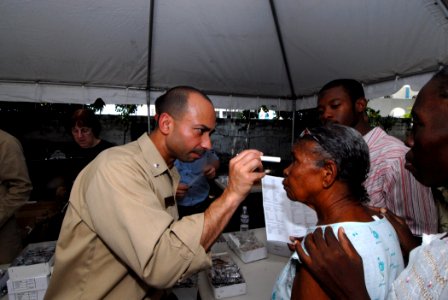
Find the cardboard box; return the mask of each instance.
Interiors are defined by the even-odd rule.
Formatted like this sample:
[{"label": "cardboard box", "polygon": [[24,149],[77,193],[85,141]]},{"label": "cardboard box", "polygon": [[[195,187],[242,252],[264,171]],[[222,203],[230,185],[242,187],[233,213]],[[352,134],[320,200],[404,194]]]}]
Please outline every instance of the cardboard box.
[{"label": "cardboard box", "polygon": [[223,235],[221,234],[212,246],[211,248],[211,252],[214,253],[221,253],[226,252],[228,251],[228,247],[227,242]]},{"label": "cardboard box", "polygon": [[31,278],[27,279],[15,280],[8,279],[7,284],[8,293],[17,293],[37,291],[42,290],[46,290],[48,286],[50,280],[50,276],[42,276],[38,277]]},{"label": "cardboard box", "polygon": [[287,243],[278,241],[267,241],[267,249],[269,253],[277,255],[287,257],[289,257],[294,253],[290,250],[289,249]]},{"label": "cardboard box", "polygon": [[192,300],[196,300],[199,288],[198,285],[198,273],[194,274],[188,278],[184,278],[183,280],[179,280],[174,286],[172,290],[172,291],[178,298],[179,299]]},{"label": "cardboard box", "polygon": [[46,292],[46,290],[39,290],[37,291],[22,292],[16,293],[8,293],[8,299],[11,300],[43,300]]},{"label": "cardboard box", "polygon": [[245,263],[247,263],[263,259],[267,257],[267,250],[264,244],[256,238],[252,231],[248,231],[246,235],[240,232],[236,232],[230,233],[225,234],[226,239],[229,246],[241,260]]},{"label": "cardboard box", "polygon": [[236,264],[228,253],[219,253],[221,254],[212,255],[212,261],[213,265],[208,271],[208,281],[210,285],[214,295],[215,299],[219,299],[241,295],[246,294],[246,283],[241,273],[237,264]]},{"label": "cardboard box", "polygon": [[56,241],[51,241],[49,242],[45,242],[29,244],[14,260],[8,268],[9,279],[13,281],[38,277],[50,276],[51,272],[51,269],[54,263],[54,256],[56,245]]}]

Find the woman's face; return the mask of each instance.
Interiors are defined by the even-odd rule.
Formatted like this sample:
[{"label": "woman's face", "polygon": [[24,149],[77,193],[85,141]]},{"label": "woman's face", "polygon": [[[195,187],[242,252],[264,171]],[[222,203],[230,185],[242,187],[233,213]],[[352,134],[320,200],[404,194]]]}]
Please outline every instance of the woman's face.
[{"label": "woman's face", "polygon": [[317,143],[313,141],[303,141],[294,146],[292,153],[293,158],[292,162],[283,172],[284,176],[283,185],[289,199],[302,202],[307,205],[312,207],[315,195],[322,190],[322,183],[321,170],[323,169],[315,165],[319,158],[317,155],[311,151]]},{"label": "woman's face", "polygon": [[96,145],[95,144],[96,139],[90,127],[82,127],[76,126],[72,128],[72,135],[76,143],[82,148],[90,148]]}]

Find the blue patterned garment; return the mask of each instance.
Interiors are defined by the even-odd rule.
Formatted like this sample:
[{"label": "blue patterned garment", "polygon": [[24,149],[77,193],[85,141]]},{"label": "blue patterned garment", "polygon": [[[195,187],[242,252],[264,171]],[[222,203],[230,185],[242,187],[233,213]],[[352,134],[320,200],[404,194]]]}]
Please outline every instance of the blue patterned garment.
[{"label": "blue patterned garment", "polygon": [[[374,215],[374,221],[370,222],[346,222],[327,225],[318,227],[331,226],[336,235],[339,227],[343,227],[347,236],[363,260],[364,274],[367,290],[371,299],[386,299],[389,289],[394,281],[404,268],[404,263],[397,235],[392,226],[386,218],[380,219]],[[271,299],[280,300],[290,299],[291,295],[292,286],[296,272],[296,265],[300,262],[297,253],[295,252],[279,276],[274,286]],[[308,229],[308,233],[313,232],[317,227],[312,227]],[[302,242],[302,247],[306,250]]]},{"label": "blue patterned garment", "polygon": [[178,205],[185,206],[193,206],[204,201],[208,196],[210,188],[208,180],[204,175],[204,169],[206,165],[211,163],[211,162],[219,159],[214,150],[206,151],[202,157],[192,162],[183,162],[176,160],[174,164],[178,171],[181,177],[181,182],[187,184],[189,187],[188,191],[184,198],[177,200]]}]

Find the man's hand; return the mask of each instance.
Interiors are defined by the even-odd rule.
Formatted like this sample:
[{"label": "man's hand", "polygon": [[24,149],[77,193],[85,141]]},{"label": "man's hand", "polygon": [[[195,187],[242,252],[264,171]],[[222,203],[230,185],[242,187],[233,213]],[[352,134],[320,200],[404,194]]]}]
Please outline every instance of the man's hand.
[{"label": "man's hand", "polygon": [[250,190],[255,183],[265,176],[265,172],[258,172],[258,170],[262,170],[263,168],[260,157],[263,154],[259,151],[255,150],[245,150],[237,155],[237,156],[230,160],[229,165],[229,169],[228,184],[226,188],[226,192],[237,195],[240,200],[240,202],[249,194]]},{"label": "man's hand", "polygon": [[211,203],[204,214],[204,228],[202,234],[200,243],[206,251],[208,250],[221,232],[222,232],[237,208],[249,193],[252,186],[263,177],[265,176],[265,172],[258,172],[256,171],[262,169],[262,165],[260,157],[262,153],[256,150],[245,150],[229,161],[229,170],[228,183],[220,197]]},{"label": "man's hand", "polygon": [[[400,244],[403,256],[406,264],[408,260],[410,251],[411,251],[415,248],[421,244],[421,238],[414,236],[406,223],[404,218],[399,217],[385,208],[380,208],[376,210],[378,210],[381,214],[387,218],[394,228],[397,234]],[[374,209],[373,207],[369,209]]]},{"label": "man's hand", "polygon": [[187,192],[188,192],[189,186],[187,184],[183,183],[179,183],[178,187],[176,191],[176,199],[180,199],[184,198]]},{"label": "man's hand", "polygon": [[287,243],[287,245],[290,251],[295,251],[296,244],[301,242],[302,241],[304,237],[303,236],[301,237],[289,236],[289,241],[290,239],[291,243]]},{"label": "man's hand", "polygon": [[214,179],[212,178],[216,177],[216,169],[215,167],[211,165],[207,165],[204,169],[204,176],[208,179]]},{"label": "man's hand", "polygon": [[303,264],[325,291],[334,298],[339,299],[370,299],[365,285],[362,259],[346,236],[343,228],[339,228],[338,234],[339,242],[336,238],[331,227],[326,227],[324,236],[321,228],[310,234],[305,237],[305,246],[309,254],[305,253],[300,243],[296,242],[295,248]]}]

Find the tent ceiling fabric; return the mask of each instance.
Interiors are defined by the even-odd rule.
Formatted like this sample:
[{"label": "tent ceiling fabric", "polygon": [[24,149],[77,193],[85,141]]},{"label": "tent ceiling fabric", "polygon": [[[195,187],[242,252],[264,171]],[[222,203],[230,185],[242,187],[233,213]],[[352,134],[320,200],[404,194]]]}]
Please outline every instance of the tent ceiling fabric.
[{"label": "tent ceiling fabric", "polygon": [[[367,96],[375,97],[393,93],[406,83],[417,91],[429,76],[442,65],[448,65],[448,15],[440,0],[347,0],[341,1],[319,0],[165,0],[153,1],[153,13],[150,0],[77,0],[2,0],[0,6],[0,101],[29,101],[90,103],[100,96],[108,103],[132,103],[141,104],[153,101],[159,92],[176,85],[191,85],[201,89],[210,95],[217,107],[251,109],[263,104],[279,109],[309,108],[315,105],[315,94],[324,83],[337,78],[355,78],[365,83]],[[279,37],[274,20],[278,20]],[[290,71],[289,79],[285,61]],[[283,53],[280,41],[285,45]]]}]

